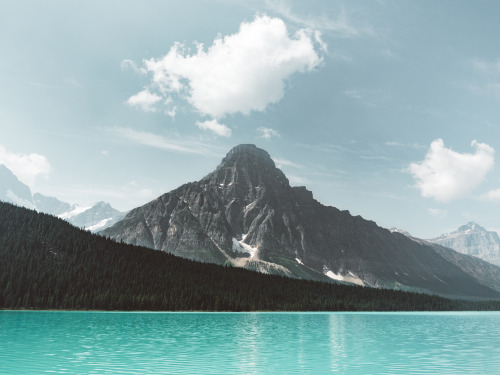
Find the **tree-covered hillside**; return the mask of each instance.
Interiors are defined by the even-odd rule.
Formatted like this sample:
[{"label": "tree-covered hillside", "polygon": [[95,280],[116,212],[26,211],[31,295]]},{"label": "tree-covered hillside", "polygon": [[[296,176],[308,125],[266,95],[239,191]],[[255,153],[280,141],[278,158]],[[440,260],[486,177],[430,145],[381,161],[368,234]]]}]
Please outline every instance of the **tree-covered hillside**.
[{"label": "tree-covered hillside", "polygon": [[195,262],[173,256],[166,253],[115,242],[109,239],[76,228],[64,221],[48,215],[0,202],[0,308],[15,309],[91,309],[114,310],[199,310],[232,311],[267,310],[341,311],[350,310],[375,311],[413,310],[500,310],[500,301],[475,302],[451,300],[435,296],[362,287],[332,284],[265,275],[242,269]]}]

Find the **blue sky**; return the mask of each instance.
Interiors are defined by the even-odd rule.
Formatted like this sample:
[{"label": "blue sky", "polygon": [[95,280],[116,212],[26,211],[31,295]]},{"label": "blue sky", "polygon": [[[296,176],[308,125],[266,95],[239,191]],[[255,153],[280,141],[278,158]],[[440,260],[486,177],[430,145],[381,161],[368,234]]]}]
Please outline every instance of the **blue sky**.
[{"label": "blue sky", "polygon": [[500,169],[495,151],[500,149],[500,24],[498,20],[500,5],[497,1],[252,1],[225,0],[217,1],[43,1],[4,2],[0,18],[0,160],[34,190],[72,203],[89,204],[103,199],[122,211],[134,208],[188,181],[196,181],[214,169],[228,150],[239,143],[252,143],[267,150],[294,185],[305,185],[321,203],[347,210],[386,227],[398,226],[421,238],[433,237],[473,220],[489,229],[500,230]]}]

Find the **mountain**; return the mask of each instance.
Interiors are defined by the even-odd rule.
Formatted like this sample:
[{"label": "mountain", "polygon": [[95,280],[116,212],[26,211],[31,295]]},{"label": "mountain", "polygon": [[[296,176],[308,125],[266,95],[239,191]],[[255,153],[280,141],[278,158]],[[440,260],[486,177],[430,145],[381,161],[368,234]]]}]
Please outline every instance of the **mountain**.
[{"label": "mountain", "polygon": [[54,197],[48,197],[36,192],[33,196],[29,187],[18,180],[18,179],[5,165],[0,165],[0,201],[11,203],[28,208],[56,216],[66,220],[75,226],[96,232],[106,228],[112,225],[123,218],[125,214],[113,208],[109,203],[103,202],[99,202],[86,207],[61,201]]},{"label": "mountain", "polygon": [[500,239],[497,233],[493,231],[488,231],[476,223],[470,221],[469,223],[458,228],[458,230],[450,233],[444,234],[436,238],[428,240],[430,242],[451,248],[461,253],[476,257],[496,265],[500,267]]},{"label": "mountain", "polygon": [[107,238],[81,230],[54,216],[0,202],[0,309],[152,310],[239,311],[346,311],[390,311],[409,310],[413,311],[488,310],[500,310],[500,301],[481,301],[477,302],[446,299],[436,296],[381,289],[375,289],[296,279],[258,273],[235,267],[224,267],[213,264],[195,262],[162,252],[115,242]]},{"label": "mountain", "polygon": [[45,196],[39,193],[35,193],[33,196],[33,200],[38,211],[50,214],[57,216],[71,211],[75,209],[76,205],[72,205],[66,202],[61,201],[55,197],[51,197]]},{"label": "mountain", "polygon": [[126,214],[115,209],[108,203],[101,201],[87,207],[75,205],[71,210],[58,215],[58,217],[63,219],[78,227],[87,229],[88,230],[96,232],[106,228],[121,220]]},{"label": "mountain", "polygon": [[[130,212],[120,221],[101,233],[116,240],[164,251],[193,260],[232,265],[262,272],[319,280],[334,280],[375,287],[419,291],[444,295],[493,297],[499,294],[483,284],[473,275],[447,260],[428,244],[416,242],[399,233],[394,233],[358,216],[319,203],[305,187],[291,187],[287,178],[276,166],[267,152],[252,145],[238,145],[230,151],[215,170],[197,182],[187,183]],[[500,275],[500,267],[493,270]],[[472,263],[478,260],[470,257]]]},{"label": "mountain", "polygon": [[389,229],[391,233],[399,233],[404,235],[408,237],[412,237],[412,235],[407,231],[406,230],[394,227],[393,227]]},{"label": "mountain", "polygon": [[35,209],[35,204],[33,201],[32,194],[30,188],[19,180],[4,164],[0,164],[0,201],[8,202],[11,203],[28,208]]}]

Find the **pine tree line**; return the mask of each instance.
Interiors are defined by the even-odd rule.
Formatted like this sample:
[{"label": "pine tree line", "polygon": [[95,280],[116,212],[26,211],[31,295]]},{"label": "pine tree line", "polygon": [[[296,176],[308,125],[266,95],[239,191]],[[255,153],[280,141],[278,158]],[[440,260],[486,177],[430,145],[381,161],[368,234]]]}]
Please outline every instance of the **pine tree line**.
[{"label": "pine tree line", "polygon": [[195,311],[384,311],[500,310],[500,301],[484,301],[476,302],[450,299],[422,294],[294,279],[280,276],[265,275],[242,269],[195,262],[173,256],[167,253],[125,244],[76,228],[64,221],[52,216],[0,202],[0,308],[11,309],[65,309]]}]

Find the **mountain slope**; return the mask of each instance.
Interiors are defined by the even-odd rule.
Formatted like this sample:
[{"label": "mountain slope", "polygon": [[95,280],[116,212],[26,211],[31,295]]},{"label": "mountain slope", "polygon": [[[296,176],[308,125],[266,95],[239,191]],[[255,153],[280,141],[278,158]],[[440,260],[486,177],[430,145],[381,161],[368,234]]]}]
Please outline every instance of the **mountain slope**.
[{"label": "mountain slope", "polygon": [[72,205],[66,202],[61,201],[55,197],[51,197],[45,196],[39,193],[35,193],[33,196],[33,200],[38,211],[46,213],[57,216],[71,211],[75,208],[75,205]]},{"label": "mountain slope", "polygon": [[265,275],[238,268],[199,263],[176,257],[166,253],[115,242],[103,237],[81,230],[58,218],[0,202],[0,308],[25,309],[164,310],[248,311],[259,310],[330,311],[361,310],[365,311],[432,310],[495,310],[500,308],[500,301],[475,302],[451,300],[435,296],[293,279],[270,275]]},{"label": "mountain slope", "polygon": [[35,206],[30,188],[19,180],[4,164],[0,164],[0,201],[12,203],[21,206],[33,209]]},{"label": "mountain slope", "polygon": [[488,231],[476,223],[470,222],[469,223],[460,227],[455,232],[444,234],[436,238],[427,241],[443,246],[451,248],[461,253],[477,257],[500,267],[500,239],[497,233],[492,231]]},{"label": "mountain slope", "polygon": [[108,203],[102,201],[96,203],[91,206],[87,207],[78,206],[78,205],[72,207],[72,210],[59,214],[58,217],[66,220],[75,226],[96,232],[106,228],[121,220],[126,214],[115,209]]},{"label": "mountain slope", "polygon": [[45,196],[39,193],[33,195],[29,187],[18,180],[18,178],[6,167],[0,164],[0,201],[11,203],[24,207],[57,216],[66,220],[75,226],[95,232],[102,230],[114,224],[123,218],[125,213],[115,209],[109,204],[105,202],[99,202],[87,207],[67,203],[53,197]]},{"label": "mountain slope", "polygon": [[107,229],[102,233],[117,240],[161,250],[192,259],[218,263],[230,262],[234,265],[262,272],[274,273],[304,278],[329,278],[377,287],[420,291],[459,296],[497,296],[496,292],[483,285],[475,278],[441,256],[430,245],[418,243],[404,236],[379,227],[373,222],[340,210],[322,205],[313,198],[312,193],[303,187],[291,187],[285,175],[277,168],[267,152],[252,145],[239,145],[231,150],[216,169],[199,181],[186,184],[129,213],[122,221]]}]

